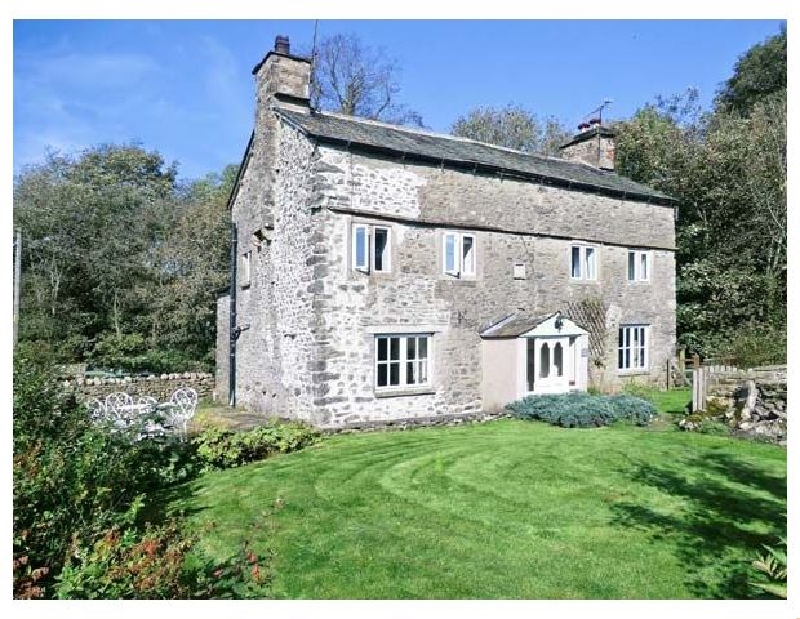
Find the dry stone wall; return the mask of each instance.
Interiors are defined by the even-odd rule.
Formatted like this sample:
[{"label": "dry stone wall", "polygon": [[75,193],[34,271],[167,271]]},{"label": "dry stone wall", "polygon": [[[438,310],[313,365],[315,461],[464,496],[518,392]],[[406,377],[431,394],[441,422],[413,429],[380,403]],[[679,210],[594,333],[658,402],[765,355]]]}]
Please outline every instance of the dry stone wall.
[{"label": "dry stone wall", "polygon": [[112,378],[93,378],[73,377],[60,380],[60,384],[63,390],[75,394],[80,402],[94,398],[102,398],[114,392],[125,392],[135,397],[142,396],[151,396],[160,401],[168,400],[174,391],[187,386],[196,390],[199,398],[213,399],[214,393],[215,381],[213,373],[174,373],[167,374],[147,376]]},{"label": "dry stone wall", "polygon": [[732,427],[735,434],[747,437],[758,437],[786,445],[787,435],[787,389],[786,366],[768,366],[749,370],[726,369],[709,372],[708,404],[722,410],[722,417]]}]

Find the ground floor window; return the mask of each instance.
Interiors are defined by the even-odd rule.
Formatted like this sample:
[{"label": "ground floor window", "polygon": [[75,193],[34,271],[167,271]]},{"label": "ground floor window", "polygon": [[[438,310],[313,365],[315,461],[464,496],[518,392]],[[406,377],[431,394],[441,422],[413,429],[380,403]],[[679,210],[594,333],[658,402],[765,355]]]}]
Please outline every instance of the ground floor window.
[{"label": "ground floor window", "polygon": [[429,367],[429,359],[431,338],[430,334],[414,335],[378,335],[375,339],[376,389],[389,388],[426,386],[430,384]]},{"label": "ground floor window", "polygon": [[620,326],[618,340],[618,370],[644,370],[648,369],[648,336],[649,328],[645,325]]}]

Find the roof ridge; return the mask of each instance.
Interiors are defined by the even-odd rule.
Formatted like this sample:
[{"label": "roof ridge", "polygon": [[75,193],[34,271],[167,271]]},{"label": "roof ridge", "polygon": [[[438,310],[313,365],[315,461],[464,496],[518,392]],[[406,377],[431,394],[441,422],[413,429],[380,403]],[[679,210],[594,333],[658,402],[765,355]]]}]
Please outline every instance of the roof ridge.
[{"label": "roof ridge", "polygon": [[330,112],[302,112],[273,103],[270,108],[288,123],[304,133],[336,142],[353,143],[400,153],[408,153],[469,166],[484,165],[501,170],[528,175],[574,189],[596,191],[616,197],[675,207],[677,200],[649,186],[635,181],[615,172],[600,169],[585,162],[528,153],[466,138]]},{"label": "roof ridge", "polygon": [[437,132],[401,125],[334,112],[314,110],[311,116],[326,116],[357,123],[374,125],[414,134],[424,135],[485,146],[494,149],[533,158],[558,161],[563,163],[572,164],[580,163],[593,169],[597,169],[589,164],[565,159],[561,157],[523,151],[482,141],[446,133]]}]

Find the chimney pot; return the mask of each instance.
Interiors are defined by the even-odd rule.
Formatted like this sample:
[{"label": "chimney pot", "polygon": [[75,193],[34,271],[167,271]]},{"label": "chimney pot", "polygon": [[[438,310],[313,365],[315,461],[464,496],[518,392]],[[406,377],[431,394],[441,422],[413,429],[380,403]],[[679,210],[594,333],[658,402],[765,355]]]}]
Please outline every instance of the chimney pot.
[{"label": "chimney pot", "polygon": [[578,125],[578,129],[580,133],[587,131],[590,127],[589,123],[584,122]]},{"label": "chimney pot", "polygon": [[290,48],[289,37],[287,36],[278,35],[275,39],[274,51],[281,54],[290,55]]}]

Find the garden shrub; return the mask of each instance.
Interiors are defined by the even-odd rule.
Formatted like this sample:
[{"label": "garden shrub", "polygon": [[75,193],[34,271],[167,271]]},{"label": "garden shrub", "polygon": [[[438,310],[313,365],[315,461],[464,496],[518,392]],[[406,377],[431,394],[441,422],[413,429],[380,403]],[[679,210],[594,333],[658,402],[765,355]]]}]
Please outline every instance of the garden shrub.
[{"label": "garden shrub", "polygon": [[729,435],[731,431],[730,427],[723,422],[710,419],[706,419],[700,422],[700,426],[699,433],[704,434],[722,436]]},{"label": "garden shrub", "polygon": [[627,420],[638,425],[646,425],[656,413],[655,407],[647,401],[631,396],[602,396],[585,393],[570,393],[553,395],[527,396],[506,406],[517,418],[539,420],[563,427],[593,427],[606,426],[618,420]]},{"label": "garden shrub", "polygon": [[13,439],[13,592],[14,598],[83,597],[264,597],[257,556],[248,553],[214,566],[197,551],[194,537],[179,537],[177,525],[141,529],[148,510],[158,516],[158,503],[164,491],[195,476],[203,468],[235,466],[276,453],[297,450],[317,439],[319,431],[297,424],[277,424],[245,432],[209,431],[190,443],[169,436],[135,441],[126,433],[110,432],[91,422],[86,407],[59,391],[52,367],[17,353],[14,368]]},{"label": "garden shrub", "polygon": [[264,566],[267,556],[257,555],[245,547],[239,554],[221,563],[210,560],[197,547],[198,537],[193,533],[185,533],[179,523],[173,521],[160,527],[148,527],[144,530],[111,528],[91,546],[77,550],[60,575],[56,593],[59,599],[174,599],[264,598],[268,596],[268,574]]},{"label": "garden shrub", "polygon": [[275,453],[286,453],[298,450],[316,441],[321,436],[318,430],[299,423],[275,423],[270,425],[238,432],[217,427],[208,428],[191,441],[196,449],[196,456],[199,463],[206,468],[230,468],[266,458]]},{"label": "garden shrub", "polygon": [[753,561],[751,565],[758,573],[758,581],[750,581],[751,585],[776,597],[787,599],[787,541],[785,537],[781,537],[775,548],[765,545],[766,554]]},{"label": "garden shrub", "polygon": [[625,419],[633,422],[639,425],[646,425],[654,417],[658,414],[658,411],[652,402],[644,398],[627,394],[623,394],[608,397],[618,419]]},{"label": "garden shrub", "polygon": [[126,437],[106,432],[92,424],[85,408],[73,398],[60,393],[51,368],[18,355],[14,367],[13,436],[13,588],[15,597],[48,597],[70,551],[77,544],[90,543],[112,527],[132,527],[147,497],[170,485],[191,477],[194,467],[188,445],[172,440],[131,442]]},{"label": "garden shrub", "polygon": [[211,369],[207,361],[197,361],[182,351],[166,349],[149,349],[144,338],[139,333],[124,334],[120,337],[114,332],[105,332],[99,335],[92,351],[85,356],[89,366],[94,369],[99,369],[121,371],[125,373],[166,373],[192,371],[207,371]]}]

